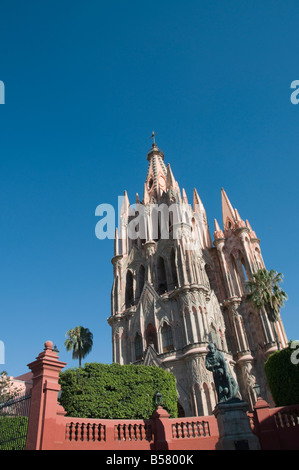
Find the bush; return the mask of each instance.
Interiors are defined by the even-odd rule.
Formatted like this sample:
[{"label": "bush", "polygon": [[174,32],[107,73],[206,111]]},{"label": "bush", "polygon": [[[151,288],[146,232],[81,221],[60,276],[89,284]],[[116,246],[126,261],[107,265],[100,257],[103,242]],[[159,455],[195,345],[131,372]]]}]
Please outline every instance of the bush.
[{"label": "bush", "polygon": [[71,369],[60,373],[61,395],[59,401],[69,416],[88,418],[115,419],[149,419],[155,410],[154,396],[157,391],[161,392],[163,399],[163,406],[169,413],[171,417],[177,417],[177,394],[174,374],[154,366],[108,364],[94,363],[87,363],[84,367]]},{"label": "bush", "polygon": [[268,381],[272,396],[276,406],[287,406],[299,403],[299,364],[294,364],[291,360],[291,356],[295,349],[291,347],[291,343],[290,341],[288,348],[276,352],[270,355],[265,364],[265,371]]}]

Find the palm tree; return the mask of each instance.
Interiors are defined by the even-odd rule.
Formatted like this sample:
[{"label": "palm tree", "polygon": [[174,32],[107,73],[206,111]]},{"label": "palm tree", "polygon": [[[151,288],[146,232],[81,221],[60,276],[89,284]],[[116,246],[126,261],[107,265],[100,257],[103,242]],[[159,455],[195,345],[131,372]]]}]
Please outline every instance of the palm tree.
[{"label": "palm tree", "polygon": [[93,335],[88,329],[81,326],[78,326],[69,330],[66,334],[67,339],[64,344],[66,347],[67,351],[73,351],[72,356],[73,359],[79,359],[79,367],[81,367],[81,361],[86,355],[90,353],[93,345]]},{"label": "palm tree", "polygon": [[276,341],[278,349],[280,349],[280,345],[276,329],[275,328],[275,322],[279,320],[280,316],[280,309],[288,298],[286,293],[281,289],[279,285],[282,281],[283,277],[282,273],[278,273],[274,270],[261,269],[252,275],[252,279],[246,282],[246,290],[247,292],[245,300],[252,303],[257,310],[264,308],[271,323],[272,323]]}]

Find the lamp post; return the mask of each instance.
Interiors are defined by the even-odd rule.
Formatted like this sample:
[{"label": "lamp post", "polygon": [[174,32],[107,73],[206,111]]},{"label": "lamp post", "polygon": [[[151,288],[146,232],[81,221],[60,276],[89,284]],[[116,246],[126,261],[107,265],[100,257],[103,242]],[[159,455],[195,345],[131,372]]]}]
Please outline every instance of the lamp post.
[{"label": "lamp post", "polygon": [[158,390],[155,395],[155,403],[156,407],[157,407],[161,406],[162,402],[162,395]]},{"label": "lamp post", "polygon": [[257,399],[261,397],[261,388],[259,384],[258,386],[257,382],[253,387],[254,390],[256,395]]}]

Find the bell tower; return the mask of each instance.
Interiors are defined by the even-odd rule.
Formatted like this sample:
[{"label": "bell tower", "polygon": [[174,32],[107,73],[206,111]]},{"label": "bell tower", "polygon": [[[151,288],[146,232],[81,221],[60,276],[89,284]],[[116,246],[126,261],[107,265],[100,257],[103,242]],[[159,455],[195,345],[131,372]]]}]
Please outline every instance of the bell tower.
[{"label": "bell tower", "polygon": [[[245,301],[245,287],[247,282],[257,270],[265,268],[260,247],[260,241],[251,227],[248,220],[244,221],[240,216],[237,209],[233,209],[226,193],[222,187],[221,192],[223,224],[223,231],[215,218],[214,244],[219,262],[219,273],[223,287],[222,294],[219,298],[226,324],[226,330],[227,342],[235,360],[235,368],[242,395],[252,406],[256,399],[253,387],[256,382],[260,385],[262,394],[268,401],[272,400],[267,384],[264,371],[264,363],[268,356],[277,349],[273,327],[265,311],[256,312],[252,306]],[[287,339],[281,319],[275,325],[282,348],[287,346]]]}]

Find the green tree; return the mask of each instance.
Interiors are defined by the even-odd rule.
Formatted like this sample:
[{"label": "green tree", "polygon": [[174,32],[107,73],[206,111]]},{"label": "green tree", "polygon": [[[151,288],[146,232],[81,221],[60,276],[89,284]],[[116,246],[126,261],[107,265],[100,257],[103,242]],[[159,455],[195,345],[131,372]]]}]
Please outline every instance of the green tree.
[{"label": "green tree", "polygon": [[8,376],[6,371],[2,371],[0,374],[0,404],[4,403],[15,398],[20,395],[21,391],[21,389],[15,386],[11,380]]},{"label": "green tree", "polygon": [[284,304],[287,299],[287,294],[283,291],[279,285],[282,281],[283,277],[282,273],[278,273],[274,270],[261,269],[252,275],[252,279],[246,282],[246,302],[252,302],[253,306],[258,310],[264,308],[271,323],[272,323],[276,341],[278,349],[280,350],[280,344],[275,326],[275,322],[279,320],[280,316],[280,309]]},{"label": "green tree", "polygon": [[287,347],[270,355],[265,363],[265,371],[272,396],[276,406],[284,406],[295,405],[299,403],[299,368],[298,353],[299,353],[297,341],[290,341]]},{"label": "green tree", "polygon": [[72,359],[79,359],[79,367],[81,367],[81,361],[85,356],[89,354],[92,348],[93,344],[93,335],[88,329],[81,326],[78,326],[69,330],[66,334],[67,339],[64,344],[66,347],[67,351],[72,351]]},{"label": "green tree", "polygon": [[158,390],[162,395],[162,406],[167,410],[171,417],[177,417],[177,395],[175,375],[156,366],[149,366],[130,364],[130,365],[91,363],[86,363],[80,368],[68,369],[60,373],[61,394],[59,401],[69,416],[102,419],[149,419],[156,409],[155,396]]}]

